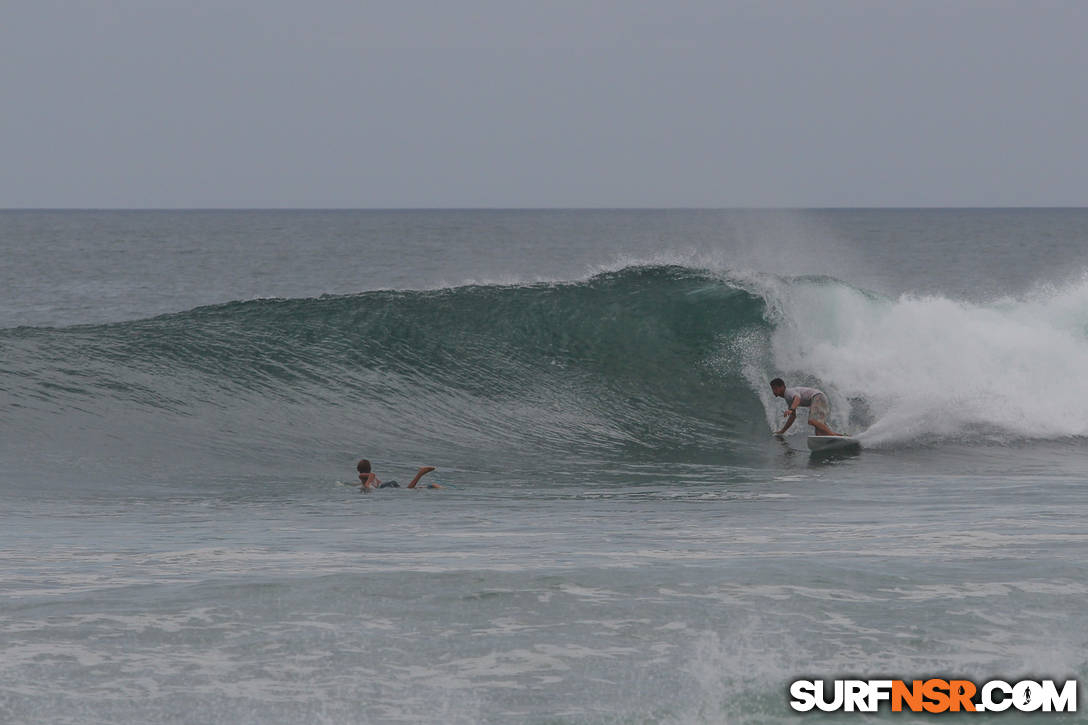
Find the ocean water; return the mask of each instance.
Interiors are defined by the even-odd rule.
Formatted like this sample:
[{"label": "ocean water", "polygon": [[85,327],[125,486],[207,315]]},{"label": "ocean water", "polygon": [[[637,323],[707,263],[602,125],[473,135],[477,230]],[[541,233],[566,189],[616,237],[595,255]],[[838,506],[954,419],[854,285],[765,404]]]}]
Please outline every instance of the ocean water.
[{"label": "ocean water", "polygon": [[[958,676],[974,680],[1088,676],[1088,209],[980,210],[612,211],[0,211],[0,723],[794,723],[787,686],[798,678]],[[828,392],[832,425],[864,440],[860,453],[810,456],[803,415],[783,442],[769,436],[784,407],[766,385],[778,376]],[[353,465],[365,455],[382,478],[405,482],[426,463],[443,489],[358,491]],[[918,723],[928,719],[884,712],[875,718]],[[818,718],[855,723],[856,713]]]}]

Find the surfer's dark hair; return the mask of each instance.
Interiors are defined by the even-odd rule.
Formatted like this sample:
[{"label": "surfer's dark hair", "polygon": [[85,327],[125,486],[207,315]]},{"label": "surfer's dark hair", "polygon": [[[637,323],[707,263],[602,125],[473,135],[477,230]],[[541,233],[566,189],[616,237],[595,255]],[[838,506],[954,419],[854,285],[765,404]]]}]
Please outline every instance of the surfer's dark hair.
[{"label": "surfer's dark hair", "polygon": [[357,471],[360,473],[371,473],[371,465],[369,459],[361,459],[357,465]]},{"label": "surfer's dark hair", "polygon": [[772,388],[781,386],[784,387],[785,385],[784,381],[780,378],[776,378],[769,382]]}]

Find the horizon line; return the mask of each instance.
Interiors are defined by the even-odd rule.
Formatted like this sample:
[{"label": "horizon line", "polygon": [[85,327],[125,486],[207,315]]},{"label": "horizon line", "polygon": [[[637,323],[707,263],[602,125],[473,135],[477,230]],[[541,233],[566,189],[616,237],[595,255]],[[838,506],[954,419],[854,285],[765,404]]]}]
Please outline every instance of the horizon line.
[{"label": "horizon line", "polygon": [[166,211],[174,212],[193,211],[473,211],[783,211],[890,210],[1063,210],[1088,208],[1088,203],[1082,204],[997,205],[874,205],[852,206],[842,205],[786,206],[769,205],[765,206],[584,206],[391,206],[387,207],[371,206],[350,207],[346,206],[216,206],[168,207],[150,206],[146,207],[96,206],[55,206],[0,207],[0,212],[69,211]]}]

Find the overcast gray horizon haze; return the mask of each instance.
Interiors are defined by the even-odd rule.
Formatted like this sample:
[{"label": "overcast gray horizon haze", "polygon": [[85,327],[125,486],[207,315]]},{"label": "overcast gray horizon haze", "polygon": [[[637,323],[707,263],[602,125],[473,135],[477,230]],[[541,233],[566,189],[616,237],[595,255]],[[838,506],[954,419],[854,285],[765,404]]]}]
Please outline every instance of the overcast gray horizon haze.
[{"label": "overcast gray horizon haze", "polygon": [[3,162],[0,208],[241,208],[1082,206],[1088,203],[1088,12],[1075,2],[869,2],[842,0],[819,2],[418,1],[312,2],[237,0],[217,2],[14,2],[6,3],[0,25]]}]

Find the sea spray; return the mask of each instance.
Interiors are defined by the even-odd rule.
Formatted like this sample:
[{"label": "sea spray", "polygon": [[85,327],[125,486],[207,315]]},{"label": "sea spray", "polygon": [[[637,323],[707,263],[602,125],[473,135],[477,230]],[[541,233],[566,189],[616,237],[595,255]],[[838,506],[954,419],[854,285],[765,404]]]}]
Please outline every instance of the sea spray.
[{"label": "sea spray", "polygon": [[892,446],[908,442],[938,442],[943,440],[1003,442],[1035,438],[1048,439],[1088,435],[1088,413],[1075,403],[1088,395],[1083,370],[1088,369],[1088,338],[1084,332],[1088,313],[1088,282],[1081,281],[1064,288],[1039,292],[1022,300],[1006,299],[983,305],[936,296],[905,295],[885,299],[828,279],[798,279],[777,288],[775,305],[783,311],[771,339],[777,368],[788,375],[818,381],[831,395],[834,409],[864,403],[874,420],[863,436],[868,445]]}]

